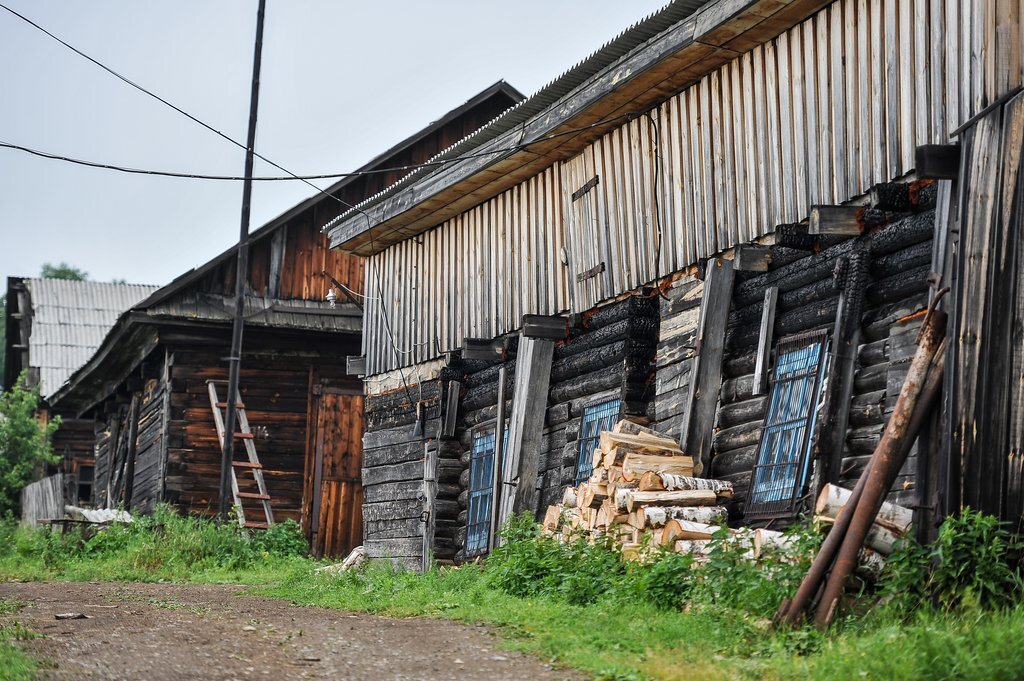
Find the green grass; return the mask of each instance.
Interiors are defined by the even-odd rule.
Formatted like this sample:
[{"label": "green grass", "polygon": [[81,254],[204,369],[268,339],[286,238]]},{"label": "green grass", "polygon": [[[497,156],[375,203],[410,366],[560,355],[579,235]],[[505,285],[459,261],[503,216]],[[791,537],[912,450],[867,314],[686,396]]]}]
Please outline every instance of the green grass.
[{"label": "green grass", "polygon": [[[14,642],[34,638],[35,634],[30,631],[19,621],[5,619],[0,625],[0,681],[23,681],[33,678],[38,666]],[[16,614],[25,604],[17,602],[0,599],[0,617]]]},{"label": "green grass", "polygon": [[116,525],[87,538],[73,531],[63,535],[57,532],[31,530],[8,523],[0,526],[0,580],[118,581],[265,584],[309,569],[310,561],[304,557],[305,543],[294,522],[281,523],[268,532],[250,535],[233,524],[220,525],[200,518],[179,516],[165,509],[158,509],[153,516],[142,517],[128,525]]},{"label": "green grass", "polygon": [[[1024,679],[1024,612],[1017,575],[972,563],[972,556],[985,556],[986,565],[1006,558],[984,550],[1001,544],[978,518],[945,528],[937,567],[927,579],[918,571],[933,563],[919,548],[890,560],[893,570],[888,587],[862,595],[862,607],[887,599],[886,607],[843,620],[825,636],[810,628],[785,631],[772,630],[768,619],[783,596],[792,593],[817,545],[817,534],[795,530],[797,548],[786,555],[770,553],[753,563],[743,556],[745,549],[721,538],[702,566],[676,554],[660,554],[646,564],[624,561],[614,547],[580,541],[562,543],[538,535],[535,524],[519,519],[506,529],[507,542],[484,563],[412,574],[379,562],[338,576],[314,572],[317,563],[301,555],[302,538],[294,525],[251,536],[240,530],[159,510],[155,516],[87,538],[0,526],[0,579],[158,581],[249,584],[256,593],[305,605],[398,617],[425,616],[493,626],[505,646],[602,679],[929,679]],[[0,634],[0,680],[26,678],[34,666],[12,643],[26,632],[12,624]],[[146,600],[153,606],[172,609],[188,606],[173,600]],[[0,615],[10,615],[19,605],[0,602]]]}]

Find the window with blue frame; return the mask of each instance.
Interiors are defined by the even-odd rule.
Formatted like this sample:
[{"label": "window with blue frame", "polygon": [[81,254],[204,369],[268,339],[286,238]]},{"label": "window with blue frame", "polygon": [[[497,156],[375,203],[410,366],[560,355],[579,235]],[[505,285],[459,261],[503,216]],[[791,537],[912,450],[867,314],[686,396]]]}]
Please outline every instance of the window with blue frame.
[{"label": "window with blue frame", "polygon": [[[482,555],[488,551],[491,524],[494,492],[493,485],[495,458],[495,431],[493,427],[486,430],[481,430],[474,435],[470,461],[470,479],[467,515],[467,534],[465,550],[467,557]],[[506,445],[508,432],[506,427],[504,435]]]},{"label": "window with blue frame", "polygon": [[590,406],[585,407],[578,442],[576,472],[574,484],[577,485],[590,478],[593,472],[593,452],[599,445],[601,431],[611,430],[618,418],[622,400],[614,399]]},{"label": "window with blue frame", "polygon": [[788,516],[796,510],[796,505],[806,492],[812,458],[810,454],[826,363],[827,331],[818,331],[782,339],[777,345],[769,398],[759,448],[757,462],[752,472],[749,496],[744,513],[748,519]]}]

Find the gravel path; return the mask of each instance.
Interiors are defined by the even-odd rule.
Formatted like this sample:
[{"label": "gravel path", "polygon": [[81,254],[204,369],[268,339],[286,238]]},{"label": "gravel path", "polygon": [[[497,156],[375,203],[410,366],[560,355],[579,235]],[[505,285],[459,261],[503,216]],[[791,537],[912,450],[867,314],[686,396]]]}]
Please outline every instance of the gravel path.
[{"label": "gravel path", "polygon": [[[539,680],[579,678],[573,671],[557,670],[531,657],[501,649],[494,633],[486,628],[419,618],[395,619],[323,609],[293,606],[283,601],[239,594],[239,587],[112,583],[4,583],[0,585],[0,598],[26,604],[18,613],[0,617],[0,621],[19,621],[42,636],[22,644],[30,656],[43,662],[47,679],[148,679],[154,681],[185,679],[314,679],[318,678],[365,679],[535,679]],[[59,613],[82,613],[90,618],[57,620]]]}]

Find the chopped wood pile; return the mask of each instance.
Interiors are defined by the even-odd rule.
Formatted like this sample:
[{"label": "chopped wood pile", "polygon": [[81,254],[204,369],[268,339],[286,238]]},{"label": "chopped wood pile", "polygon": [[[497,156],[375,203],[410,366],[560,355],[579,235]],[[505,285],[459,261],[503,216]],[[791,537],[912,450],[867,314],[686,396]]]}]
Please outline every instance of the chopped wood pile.
[{"label": "chopped wood pile", "polygon": [[[624,420],[600,434],[599,446],[593,453],[593,471],[591,477],[575,488],[565,489],[561,504],[549,505],[543,522],[544,531],[552,536],[603,538],[610,536],[620,541],[623,554],[630,558],[641,558],[647,552],[659,547],[681,553],[689,553],[699,560],[707,557],[707,546],[713,535],[726,525],[728,513],[724,504],[734,495],[732,482],[694,477],[694,460],[682,452],[675,440],[651,429]],[[783,544],[782,533],[769,530],[748,530],[743,532],[752,542],[755,557],[764,546]]]}]

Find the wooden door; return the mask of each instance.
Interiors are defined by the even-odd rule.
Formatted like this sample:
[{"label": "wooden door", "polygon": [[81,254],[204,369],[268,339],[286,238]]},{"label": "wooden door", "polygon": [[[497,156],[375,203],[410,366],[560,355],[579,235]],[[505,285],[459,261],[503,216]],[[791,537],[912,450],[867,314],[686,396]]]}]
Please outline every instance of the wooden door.
[{"label": "wooden door", "polygon": [[363,426],[364,422],[363,397],[358,389],[318,386],[311,401],[312,411],[310,420],[315,426],[311,435],[311,455],[307,469],[307,501],[305,505],[304,524],[310,539],[311,549],[315,556],[343,556],[362,543],[362,488],[361,479]]}]

